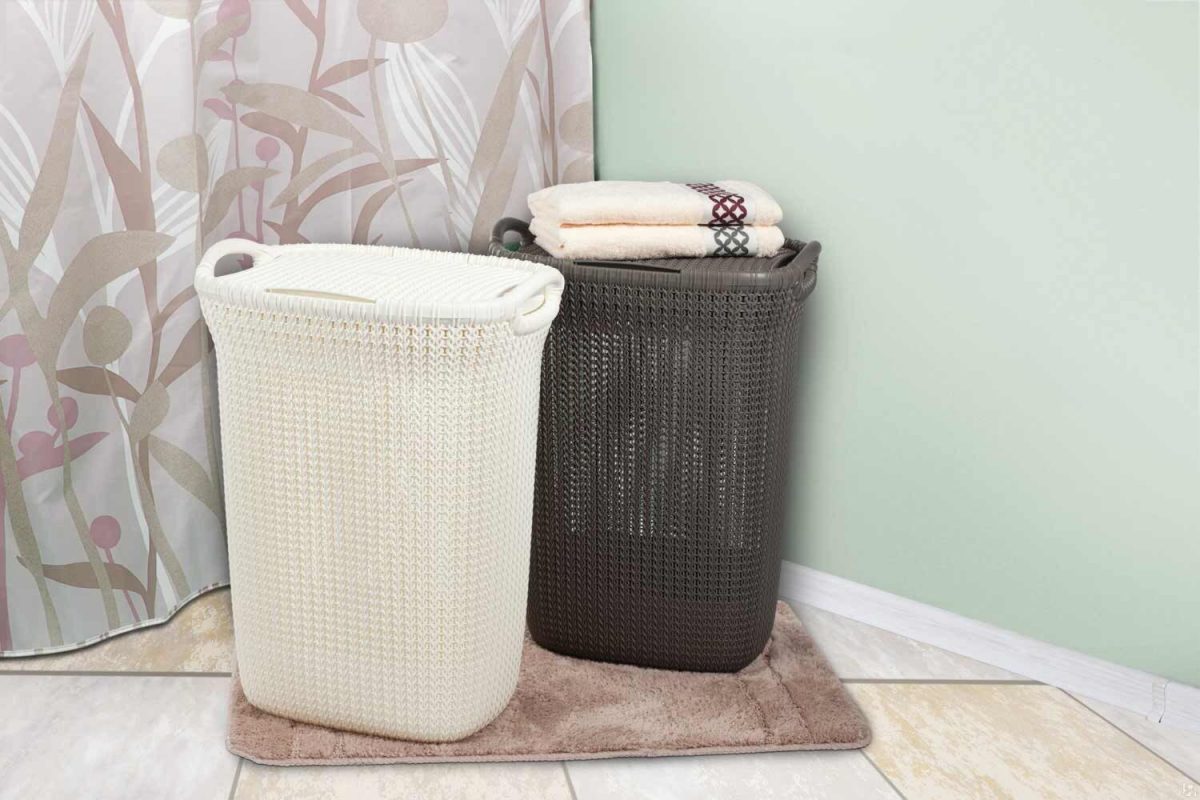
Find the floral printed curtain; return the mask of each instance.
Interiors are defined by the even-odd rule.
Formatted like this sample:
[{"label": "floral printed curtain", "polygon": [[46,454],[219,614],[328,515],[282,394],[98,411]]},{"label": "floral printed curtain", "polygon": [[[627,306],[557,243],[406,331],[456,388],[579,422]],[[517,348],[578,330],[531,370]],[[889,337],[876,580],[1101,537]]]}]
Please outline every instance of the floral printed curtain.
[{"label": "floral printed curtain", "polygon": [[10,0],[0,5],[0,339],[0,520],[0,650],[9,655],[65,649],[164,618],[192,596],[227,582],[212,349],[190,284],[203,245],[231,235],[267,242],[346,241],[480,251],[498,217],[524,211],[524,196],[539,187],[593,176],[588,0]]}]

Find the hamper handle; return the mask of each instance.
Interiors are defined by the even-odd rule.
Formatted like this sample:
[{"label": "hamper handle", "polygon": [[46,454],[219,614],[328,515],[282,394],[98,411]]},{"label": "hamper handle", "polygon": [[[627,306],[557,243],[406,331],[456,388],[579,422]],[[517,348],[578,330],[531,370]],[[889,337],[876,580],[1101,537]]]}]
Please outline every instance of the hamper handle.
[{"label": "hamper handle", "polygon": [[234,237],[218,241],[208,248],[196,269],[196,281],[206,281],[215,279],[215,266],[223,258],[230,255],[248,255],[255,260],[267,256],[270,251],[270,247],[251,240]]},{"label": "hamper handle", "polygon": [[[548,324],[557,315],[564,286],[564,277],[554,268],[542,268],[533,273],[530,278],[517,287],[518,291],[513,297],[518,307],[518,313],[511,321],[512,330],[518,336],[538,330]],[[535,299],[541,294],[542,301],[539,305],[523,313],[519,310],[528,302]]]},{"label": "hamper handle", "polygon": [[527,222],[511,217],[506,217],[501,219],[494,225],[492,235],[492,243],[501,247],[504,247],[504,237],[506,233],[511,232],[516,233],[521,238],[520,247],[525,247],[534,243],[534,239]]}]

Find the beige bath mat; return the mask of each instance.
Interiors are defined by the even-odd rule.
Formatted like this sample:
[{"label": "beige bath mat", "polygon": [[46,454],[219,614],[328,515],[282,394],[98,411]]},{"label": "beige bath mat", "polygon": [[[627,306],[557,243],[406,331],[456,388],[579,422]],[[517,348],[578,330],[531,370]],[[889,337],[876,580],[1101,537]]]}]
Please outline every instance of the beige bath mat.
[{"label": "beige bath mat", "polygon": [[350,764],[457,761],[523,761],[860,748],[871,738],[866,721],[789,607],[780,602],[772,635],[762,655],[737,674],[672,672],[588,661],[557,655],[526,641],[518,689],[505,711],[486,728],[460,742],[435,744],[411,742],[336,730],[277,717],[250,706],[235,676],[228,747],[233,753],[259,763],[277,765]]}]

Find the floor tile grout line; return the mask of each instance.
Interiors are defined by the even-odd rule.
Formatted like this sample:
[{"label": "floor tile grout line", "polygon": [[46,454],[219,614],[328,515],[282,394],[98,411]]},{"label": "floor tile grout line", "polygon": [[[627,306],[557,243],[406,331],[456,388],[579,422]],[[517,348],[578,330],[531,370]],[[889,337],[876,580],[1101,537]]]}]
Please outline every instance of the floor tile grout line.
[{"label": "floor tile grout line", "polygon": [[1095,716],[1127,738],[1179,773],[1189,781],[1194,784],[1200,785],[1200,781],[1190,775],[1180,767],[1134,736],[1076,697],[1070,692],[1060,689],[1064,694],[1091,714]]},{"label": "floor tile grout line", "polygon": [[567,782],[571,800],[578,800],[578,798],[569,771],[567,761],[561,761],[560,763]]},{"label": "floor tile grout line", "polygon": [[83,676],[118,677],[181,677],[224,678],[232,677],[233,672],[169,671],[87,670],[8,670],[0,668],[0,677],[7,676],[56,676],[79,677]]},{"label": "floor tile grout line", "polygon": [[953,685],[1001,685],[1034,686],[1046,685],[1041,682],[1029,679],[915,679],[893,678],[839,678],[843,684],[925,684],[938,685],[942,684]]},{"label": "floor tile grout line", "polygon": [[858,751],[868,762],[893,791],[900,800],[907,800],[904,794],[898,788],[888,775],[883,771],[869,755],[865,749]]},{"label": "floor tile grout line", "polygon": [[238,761],[232,781],[228,798],[228,800],[234,800],[236,794],[242,768],[245,762],[243,758],[238,757]]}]

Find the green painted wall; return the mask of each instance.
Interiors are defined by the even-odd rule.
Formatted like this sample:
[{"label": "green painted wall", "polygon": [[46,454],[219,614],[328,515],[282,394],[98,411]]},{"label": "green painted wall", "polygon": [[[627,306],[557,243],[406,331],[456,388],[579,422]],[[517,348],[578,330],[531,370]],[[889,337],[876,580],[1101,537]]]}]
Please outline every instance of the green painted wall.
[{"label": "green painted wall", "polygon": [[762,183],[783,202],[789,234],[823,241],[822,274],[805,321],[802,432],[787,556],[801,563],[1116,662],[1200,685],[1200,416],[1198,36],[1196,3],[1143,0],[919,0],[910,2],[771,0],[597,0],[594,22],[599,177],[613,179],[748,179]]}]

